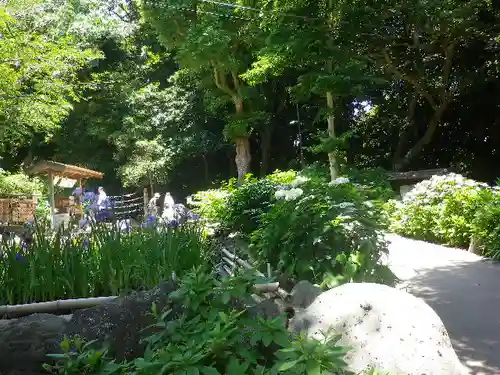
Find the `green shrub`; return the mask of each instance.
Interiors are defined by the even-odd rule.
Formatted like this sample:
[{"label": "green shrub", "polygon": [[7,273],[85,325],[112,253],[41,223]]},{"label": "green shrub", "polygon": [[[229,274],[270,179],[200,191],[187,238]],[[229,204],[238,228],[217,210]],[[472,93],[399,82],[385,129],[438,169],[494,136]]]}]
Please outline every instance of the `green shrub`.
[{"label": "green shrub", "polygon": [[222,187],[218,189],[211,189],[203,191],[200,191],[193,195],[194,201],[190,202],[191,205],[195,206],[194,211],[199,214],[204,218],[211,221],[216,222],[220,221],[224,213],[224,209],[225,199],[231,194],[229,189]]},{"label": "green shrub", "polygon": [[16,304],[47,301],[70,298],[78,298],[117,295],[135,290],[150,289],[173,274],[181,275],[193,267],[210,262],[211,252],[210,244],[204,240],[201,229],[195,226],[185,226],[176,230],[141,229],[128,233],[121,233],[116,229],[111,229],[99,224],[90,232],[70,237],[69,231],[62,231],[53,236],[47,237],[43,231],[38,228],[32,245],[26,248],[21,244],[0,242],[0,285],[0,304]]},{"label": "green shrub", "polygon": [[295,171],[277,171],[261,179],[256,179],[250,174],[246,175],[244,183],[240,186],[236,188],[236,180],[232,179],[227,185],[220,188],[222,189],[199,192],[194,195],[198,202],[198,212],[205,218],[213,221],[219,224],[221,229],[230,232],[237,231],[247,235],[256,229],[261,215],[269,210],[275,200],[274,195],[277,186],[293,181],[296,175]]},{"label": "green shrub", "polygon": [[41,195],[45,192],[45,188],[44,184],[42,180],[38,178],[33,178],[28,176],[22,172],[13,174],[5,171],[0,171],[0,195],[17,194],[37,194]]},{"label": "green shrub", "polygon": [[365,169],[350,168],[346,172],[346,174],[352,182],[352,183],[362,185],[366,194],[369,199],[374,199],[382,201],[386,201],[394,197],[395,193],[389,181],[388,175],[387,171],[381,168]]},{"label": "green shrub", "polygon": [[485,189],[480,192],[480,201],[483,203],[477,211],[472,224],[472,235],[479,241],[478,246],[483,255],[490,257],[497,260],[500,259],[500,193],[498,187],[487,190]]},{"label": "green shrub", "polygon": [[[245,276],[225,278],[220,281],[197,269],[182,279],[178,290],[170,294],[173,308],[164,312],[153,310],[157,318],[156,331],[152,336],[146,338],[147,347],[144,357],[126,363],[118,364],[109,359],[105,350],[94,350],[77,339],[76,345],[66,338],[61,345],[65,354],[52,356],[59,360],[55,366],[45,366],[52,374],[69,375],[84,374],[91,375],[132,374],[142,375],[155,374],[198,374],[271,375],[286,374],[290,375],[346,373],[343,358],[348,349],[336,345],[337,337],[328,336],[324,341],[308,340],[301,336],[292,335],[286,331],[284,317],[279,317],[274,319],[252,318],[247,311],[235,308],[232,301],[241,300],[249,296],[254,280]],[[72,344],[77,347],[75,352],[71,350]],[[179,312],[174,306],[183,306]]]},{"label": "green shrub", "polygon": [[340,178],[329,184],[320,179],[305,181],[298,187],[294,185],[289,188],[276,191],[275,195],[278,200],[272,207],[270,211],[262,215],[259,227],[252,235],[252,242],[249,250],[252,257],[261,263],[269,262],[277,271],[298,279],[305,279],[331,286],[348,281],[379,281],[389,283],[394,279],[388,268],[379,264],[381,254],[386,251],[386,245],[379,231],[382,227],[377,223],[382,209],[378,202],[369,200],[363,187],[350,183],[347,178]]},{"label": "green shrub", "polygon": [[445,176],[434,176],[430,179],[417,184],[410,192],[405,195],[401,202],[392,201],[387,205],[391,218],[390,229],[397,233],[418,239],[447,244],[447,245],[464,247],[468,245],[472,234],[474,218],[479,210],[487,204],[488,196],[481,193],[490,189],[488,185],[471,180],[456,174],[450,174]]}]

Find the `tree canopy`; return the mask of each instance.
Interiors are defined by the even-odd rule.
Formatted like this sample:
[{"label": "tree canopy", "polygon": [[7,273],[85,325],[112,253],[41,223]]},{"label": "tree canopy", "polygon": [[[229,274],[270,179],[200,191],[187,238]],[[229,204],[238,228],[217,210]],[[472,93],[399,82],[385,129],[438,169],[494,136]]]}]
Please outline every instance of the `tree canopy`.
[{"label": "tree canopy", "polygon": [[348,166],[402,170],[451,166],[485,180],[496,179],[500,167],[485,167],[485,161],[500,157],[497,108],[500,91],[499,71],[499,9],[495,2],[485,0],[459,1],[454,0],[398,1],[279,0],[272,2],[257,0],[113,0],[62,1],[12,0],[0,9],[0,128],[2,165],[9,170],[43,157],[103,170],[110,185],[136,187],[155,185],[185,194],[216,180],[238,175],[241,181],[246,173],[265,174],[274,169],[294,167],[317,161],[329,163],[332,179]]}]

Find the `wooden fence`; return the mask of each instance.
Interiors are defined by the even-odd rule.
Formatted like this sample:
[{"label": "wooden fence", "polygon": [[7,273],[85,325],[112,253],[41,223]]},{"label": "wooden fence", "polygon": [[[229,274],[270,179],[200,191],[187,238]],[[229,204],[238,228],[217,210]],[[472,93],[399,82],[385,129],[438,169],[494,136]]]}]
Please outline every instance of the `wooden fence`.
[{"label": "wooden fence", "polygon": [[38,197],[38,195],[16,194],[0,195],[0,224],[5,225],[22,225],[27,221],[33,219],[35,214]]}]

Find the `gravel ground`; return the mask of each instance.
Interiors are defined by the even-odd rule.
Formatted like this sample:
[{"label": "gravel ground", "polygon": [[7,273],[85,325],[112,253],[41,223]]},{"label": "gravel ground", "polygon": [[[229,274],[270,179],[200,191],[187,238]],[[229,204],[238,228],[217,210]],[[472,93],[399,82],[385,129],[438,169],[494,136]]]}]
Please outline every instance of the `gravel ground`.
[{"label": "gravel ground", "polygon": [[401,281],[400,286],[416,296],[422,298],[438,313],[445,325],[452,340],[455,349],[463,364],[469,368],[472,375],[500,375],[500,263],[489,261],[463,250],[445,247],[409,239],[394,235],[387,235],[390,242],[388,262],[391,269]]}]

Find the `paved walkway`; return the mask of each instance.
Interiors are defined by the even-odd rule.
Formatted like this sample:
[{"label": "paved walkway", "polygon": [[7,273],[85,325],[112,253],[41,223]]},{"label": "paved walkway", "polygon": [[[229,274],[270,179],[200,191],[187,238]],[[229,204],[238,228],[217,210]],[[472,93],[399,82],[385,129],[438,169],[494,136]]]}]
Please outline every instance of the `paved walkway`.
[{"label": "paved walkway", "polygon": [[462,363],[470,369],[472,375],[500,375],[500,264],[487,261],[464,250],[448,248],[419,241],[412,240],[389,234],[390,247],[389,264],[394,273],[402,280],[402,284],[408,292],[422,298],[438,313],[445,325],[452,340],[453,345]]}]

